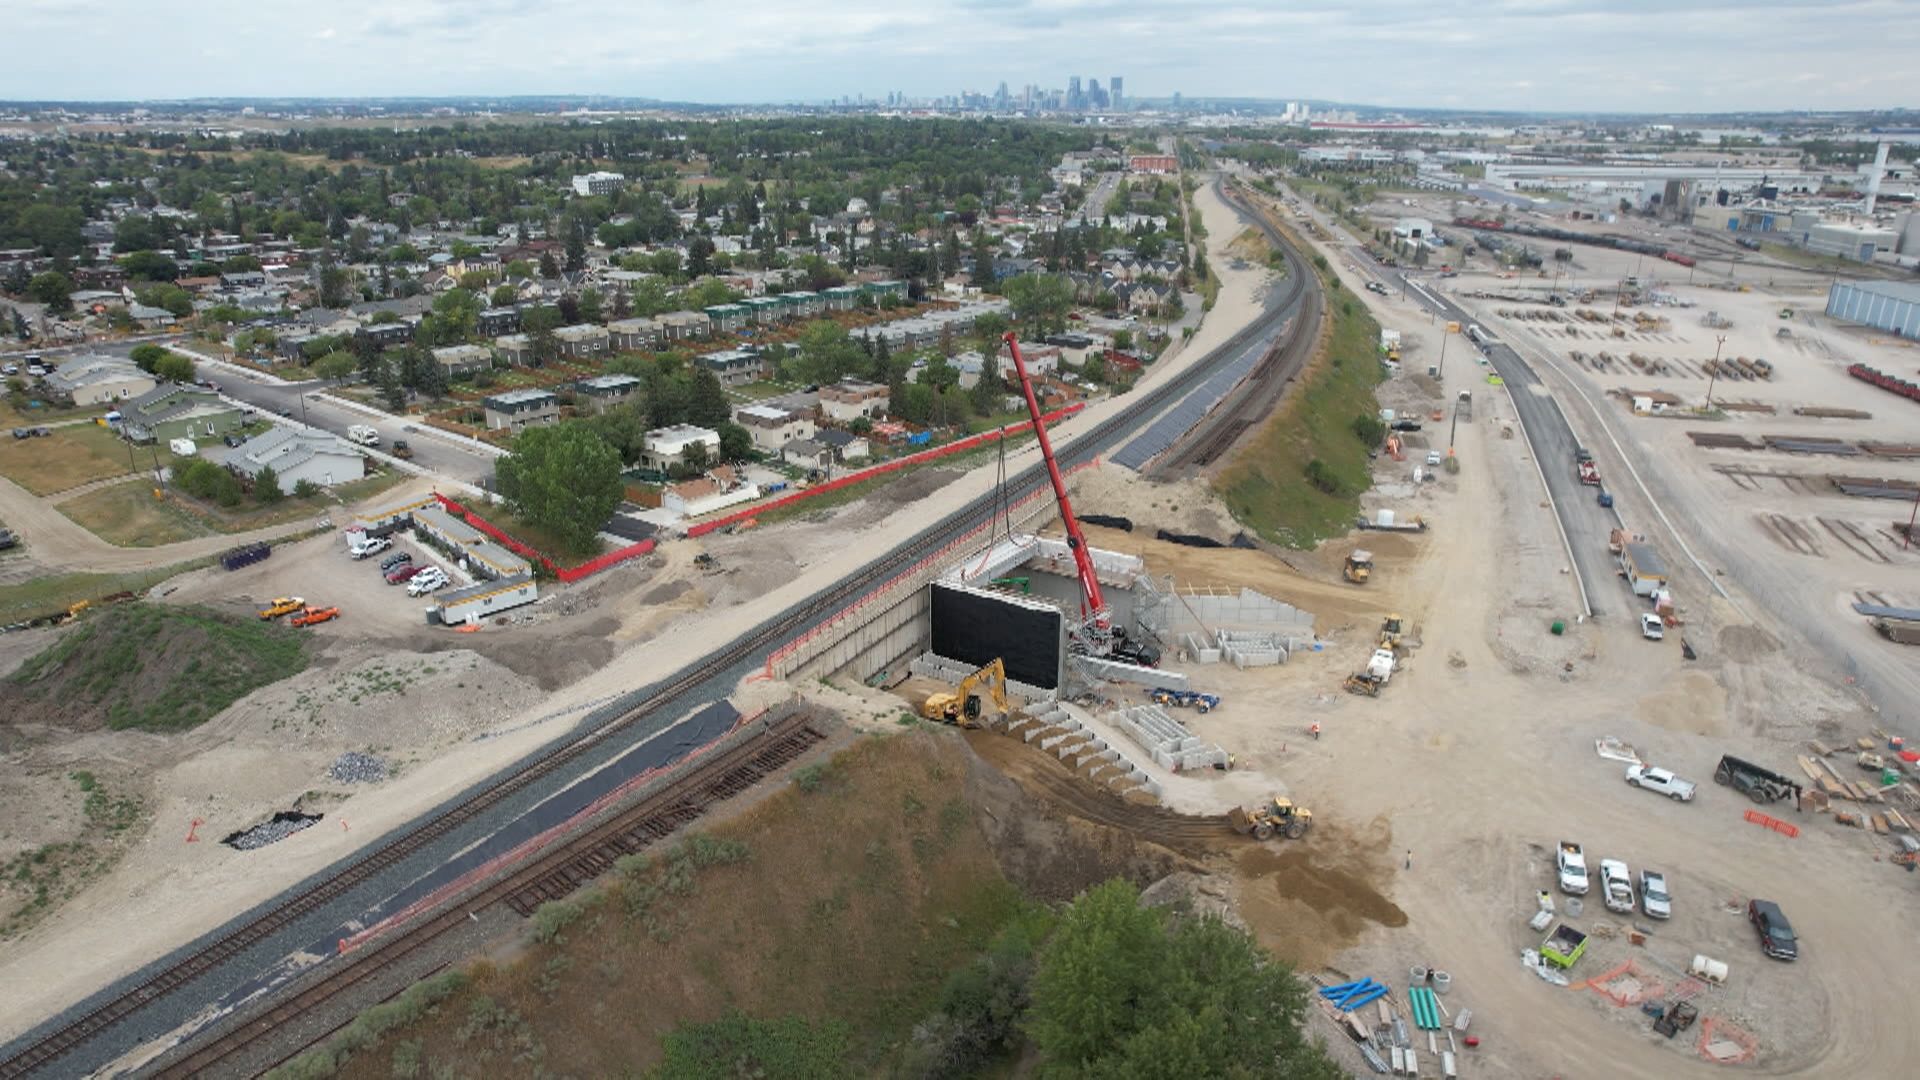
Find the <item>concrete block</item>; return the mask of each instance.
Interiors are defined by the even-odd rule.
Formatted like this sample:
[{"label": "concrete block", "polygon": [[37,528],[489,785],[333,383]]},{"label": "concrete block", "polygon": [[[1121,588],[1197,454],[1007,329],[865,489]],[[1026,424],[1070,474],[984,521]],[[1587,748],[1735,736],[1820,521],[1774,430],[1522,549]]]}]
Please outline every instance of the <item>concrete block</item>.
[{"label": "concrete block", "polygon": [[1040,745],[1042,749],[1050,749],[1069,738],[1067,734],[1064,733],[1050,736],[1040,740]]}]

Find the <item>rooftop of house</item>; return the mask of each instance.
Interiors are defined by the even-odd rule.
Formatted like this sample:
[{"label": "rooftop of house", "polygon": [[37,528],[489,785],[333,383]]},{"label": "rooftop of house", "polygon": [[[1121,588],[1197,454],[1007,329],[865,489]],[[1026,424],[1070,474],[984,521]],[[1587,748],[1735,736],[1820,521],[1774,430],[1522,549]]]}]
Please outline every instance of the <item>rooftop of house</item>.
[{"label": "rooftop of house", "polygon": [[487,397],[483,403],[486,408],[502,407],[509,408],[526,405],[536,405],[553,402],[557,400],[553,392],[536,388],[522,388]]},{"label": "rooftop of house", "polygon": [[308,432],[276,426],[217,456],[219,462],[253,476],[269,465],[281,474],[322,454],[356,458],[360,453],[339,437],[321,432]]},{"label": "rooftop of house", "polygon": [[842,429],[829,428],[819,431],[814,437],[815,441],[832,447],[836,449],[842,449],[858,441],[862,441],[864,436]]},{"label": "rooftop of house", "polygon": [[719,443],[719,435],[716,431],[690,424],[681,423],[645,432],[644,445],[648,448],[672,454],[694,442]]},{"label": "rooftop of house", "polygon": [[601,392],[615,393],[634,389],[641,385],[642,380],[634,376],[619,374],[606,374],[581,380],[576,384],[578,388],[589,393]]},{"label": "rooftop of house", "polygon": [[784,423],[795,416],[790,410],[763,404],[755,404],[742,407],[736,411],[736,417],[749,420],[760,421],[772,424]]}]

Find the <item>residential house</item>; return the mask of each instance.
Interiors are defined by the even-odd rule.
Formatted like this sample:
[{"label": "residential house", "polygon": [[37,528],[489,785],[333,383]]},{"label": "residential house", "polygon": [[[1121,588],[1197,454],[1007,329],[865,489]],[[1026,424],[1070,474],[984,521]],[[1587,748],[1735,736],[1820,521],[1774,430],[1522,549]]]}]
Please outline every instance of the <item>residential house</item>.
[{"label": "residential house", "polygon": [[839,383],[822,387],[819,392],[820,410],[831,419],[842,422],[861,417],[877,419],[885,416],[889,392],[886,385],[855,379],[845,379]]},{"label": "residential house", "polygon": [[650,318],[632,318],[610,322],[607,327],[612,349],[616,352],[628,352],[656,349],[662,338],[662,326],[657,320]]},{"label": "residential house", "polygon": [[715,373],[723,385],[729,387],[743,385],[763,379],[767,373],[764,357],[758,352],[734,349],[703,354],[695,358],[695,364]]},{"label": "residential house", "polygon": [[571,179],[571,186],[577,197],[614,195],[626,186],[626,179],[622,173],[606,171],[595,171],[587,174],[573,175]]},{"label": "residential house", "polygon": [[488,347],[475,344],[466,344],[433,349],[431,353],[433,360],[445,369],[449,377],[472,374],[491,369],[493,354]]},{"label": "residential house", "polygon": [[830,311],[848,311],[855,307],[862,292],[857,286],[844,285],[827,288],[819,293],[825,310]]},{"label": "residential house", "polygon": [[476,328],[480,336],[495,337],[518,332],[521,326],[521,312],[516,308],[512,307],[484,308],[477,317]]},{"label": "residential house", "polygon": [[696,445],[704,446],[708,460],[717,460],[720,450],[720,437],[716,431],[689,424],[679,424],[646,432],[644,436],[639,466],[644,469],[666,472],[677,466],[686,465],[687,450]]},{"label": "residential house", "polygon": [[553,333],[559,344],[560,352],[564,357],[577,359],[604,356],[610,351],[610,334],[606,327],[596,324],[582,324],[556,328]]},{"label": "residential house", "polygon": [[788,464],[810,469],[828,469],[834,462],[834,454],[831,448],[811,439],[797,439],[785,443],[780,450],[781,459]]},{"label": "residential house", "polygon": [[201,439],[215,438],[238,431],[246,417],[241,409],[223,401],[214,390],[196,386],[167,383],[125,402],[121,407],[120,429],[131,441],[144,443],[182,438]]},{"label": "residential house", "polygon": [[365,457],[350,444],[331,434],[275,427],[233,448],[209,456],[234,471],[250,478],[257,478],[263,469],[271,467],[283,492],[291,494],[302,481],[324,487],[359,479],[365,476]]},{"label": "residential house", "polygon": [[863,459],[871,456],[871,449],[867,438],[857,433],[843,429],[831,428],[818,431],[813,437],[813,441],[832,449],[835,460],[842,463]]},{"label": "residential house", "polygon": [[759,498],[762,490],[755,484],[745,482],[727,466],[717,466],[702,476],[667,486],[662,493],[662,509],[688,517],[696,516]]},{"label": "residential house", "polygon": [[560,418],[560,410],[557,398],[552,392],[543,389],[525,388],[486,397],[483,403],[486,426],[491,430],[521,430],[527,427],[557,423]]},{"label": "residential house", "polygon": [[493,342],[493,348],[502,359],[515,366],[526,366],[532,362],[533,357],[530,334],[516,333],[497,337]]},{"label": "residential house", "polygon": [[642,380],[631,375],[609,374],[581,380],[575,384],[575,389],[582,405],[591,412],[602,413],[631,399],[642,388]]},{"label": "residential house", "polygon": [[819,293],[803,291],[782,294],[783,299],[787,302],[789,317],[814,318],[820,316],[826,310],[824,297]]},{"label": "residential house", "polygon": [[404,346],[412,341],[418,319],[403,317],[395,321],[369,324],[361,327],[357,332],[357,336],[363,336],[376,347],[383,350],[391,347]]},{"label": "residential house", "polygon": [[166,309],[137,303],[127,305],[128,316],[142,329],[156,329],[174,325],[176,321],[174,314]]},{"label": "residential house", "polygon": [[675,342],[709,337],[713,330],[711,317],[704,312],[683,311],[664,313],[657,317],[663,342]]},{"label": "residential house", "polygon": [[[1064,350],[1059,346],[1048,344],[1022,341],[1019,345],[1022,360],[1030,375],[1050,374],[1057,370]],[[1014,373],[1010,356],[1003,365],[1004,372],[1010,374]]]},{"label": "residential house", "polygon": [[904,302],[908,296],[906,283],[895,280],[884,280],[864,283],[860,288],[863,295],[877,302],[896,301]]},{"label": "residential house", "polygon": [[51,394],[78,406],[106,404],[138,397],[156,388],[157,380],[128,360],[96,354],[68,359],[57,370],[45,377],[44,384]]},{"label": "residential house", "polygon": [[737,408],[734,413],[734,421],[748,431],[756,447],[770,453],[777,452],[790,441],[815,437],[816,426],[812,418],[805,413],[765,404],[752,404]]},{"label": "residential house", "polygon": [[740,304],[722,304],[708,307],[703,310],[711,321],[712,330],[721,333],[733,333],[743,329],[748,325],[751,317],[749,309]]},{"label": "residential house", "polygon": [[[955,355],[948,362],[958,373],[956,383],[959,388],[969,390],[978,385],[984,372],[985,359],[982,353],[974,350],[968,350]],[[916,374],[909,379],[916,383],[920,381]]]},{"label": "residential house", "polygon": [[1061,364],[1078,368],[1083,365],[1088,355],[1096,350],[1104,349],[1111,343],[1109,339],[1078,333],[1048,335],[1043,342],[1059,349],[1059,360]]}]

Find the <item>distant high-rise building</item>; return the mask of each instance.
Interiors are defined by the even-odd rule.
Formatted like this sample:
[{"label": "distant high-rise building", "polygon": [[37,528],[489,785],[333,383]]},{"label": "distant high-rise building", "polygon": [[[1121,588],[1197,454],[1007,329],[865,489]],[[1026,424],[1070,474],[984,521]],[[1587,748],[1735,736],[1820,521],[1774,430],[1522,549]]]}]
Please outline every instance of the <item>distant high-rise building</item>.
[{"label": "distant high-rise building", "polygon": [[997,107],[1005,108],[1008,104],[1010,99],[1009,89],[1006,82],[1001,81],[998,85],[995,95],[995,103]]},{"label": "distant high-rise building", "polygon": [[1111,76],[1109,93],[1110,99],[1110,107],[1116,111],[1124,110],[1123,97],[1123,81],[1122,76]]},{"label": "distant high-rise building", "polygon": [[1172,104],[1175,109],[1182,108],[1182,95],[1180,91],[1175,91],[1172,96]]},{"label": "distant high-rise building", "polygon": [[1082,94],[1081,79],[1077,76],[1070,76],[1068,88],[1066,94],[1066,108],[1071,109],[1079,109],[1083,107],[1084,101]]}]

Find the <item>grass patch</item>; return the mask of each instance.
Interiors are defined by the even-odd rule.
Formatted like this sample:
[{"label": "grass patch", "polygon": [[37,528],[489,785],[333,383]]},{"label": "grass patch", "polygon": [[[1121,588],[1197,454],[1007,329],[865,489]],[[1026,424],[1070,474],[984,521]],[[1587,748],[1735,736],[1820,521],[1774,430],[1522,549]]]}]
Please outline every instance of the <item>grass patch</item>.
[{"label": "grass patch", "polygon": [[156,569],[118,574],[79,573],[50,576],[0,587],[0,626],[44,614],[60,611],[81,600],[93,600],[122,592],[142,593],[177,575],[212,564],[216,561],[213,556]]},{"label": "grass patch", "polygon": [[1377,417],[1378,405],[1372,390],[1382,378],[1375,354],[1379,326],[1358,300],[1332,283],[1330,274],[1320,269],[1332,313],[1324,345],[1309,362],[1299,386],[1250,443],[1216,478],[1214,485],[1236,520],[1272,542],[1303,549],[1348,531],[1358,512],[1358,496],[1370,486],[1369,445],[1355,432],[1356,419]]},{"label": "grass patch", "polygon": [[17,399],[10,393],[0,395],[0,427],[48,425],[78,418],[90,418],[101,415],[109,408],[104,405],[67,407],[28,395]]},{"label": "grass patch", "polygon": [[143,480],[130,480],[59,503],[56,508],[67,517],[109,543],[121,547],[151,547],[194,539],[215,533],[198,515],[186,509],[175,496],[156,500],[153,485]]},{"label": "grass patch", "polygon": [[729,395],[756,401],[780,396],[798,389],[798,387],[769,381],[759,381],[728,388]]},{"label": "grass patch", "polygon": [[127,445],[108,429],[93,425],[77,425],[56,429],[47,437],[20,439],[0,436],[0,473],[36,495],[49,495],[95,481],[128,474],[136,466],[129,458]]},{"label": "grass patch", "polygon": [[41,715],[53,714],[73,726],[174,732],[195,727],[254,689],[303,671],[308,661],[303,638],[291,628],[255,619],[232,619],[203,608],[131,603],[101,612],[22,665],[9,679],[7,696],[35,702]]},{"label": "grass patch", "polygon": [[547,529],[530,523],[511,513],[504,506],[484,507],[483,516],[510,536],[544,554],[557,565],[564,567],[587,561],[603,553],[606,548],[604,541],[594,537],[590,550],[578,551],[572,548],[558,535]]},{"label": "grass patch", "polygon": [[790,786],[732,820],[655,852],[621,859],[605,887],[536,915],[526,950],[504,966],[476,965],[465,986],[377,1041],[325,1056],[327,1070],[276,1075],[385,1077],[400,1058],[420,1075],[706,1076],[931,1075],[896,1068],[918,1022],[947,1003],[952,973],[970,968],[1008,925],[1038,909],[1007,882],[965,804],[965,751],[954,740],[926,732],[862,741],[833,759],[830,781],[809,794]]},{"label": "grass patch", "polygon": [[116,794],[92,772],[76,771],[68,775],[82,801],[82,829],[72,841],[45,845],[24,851],[0,864],[0,940],[8,940],[30,929],[91,881],[103,875],[116,863],[144,816],[145,806],[137,797]]}]

